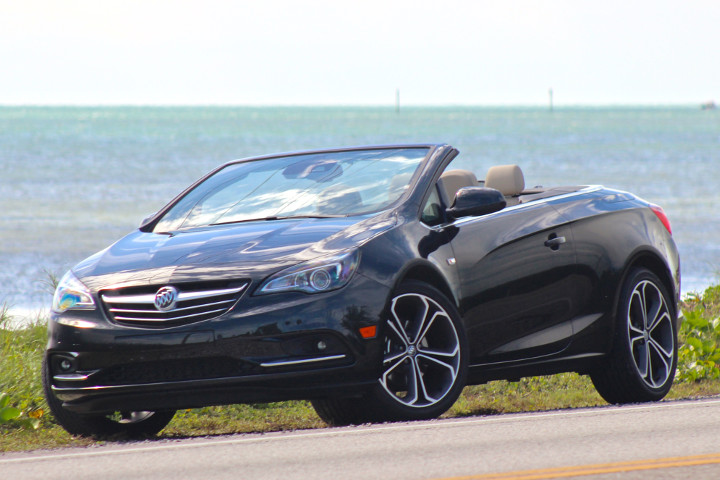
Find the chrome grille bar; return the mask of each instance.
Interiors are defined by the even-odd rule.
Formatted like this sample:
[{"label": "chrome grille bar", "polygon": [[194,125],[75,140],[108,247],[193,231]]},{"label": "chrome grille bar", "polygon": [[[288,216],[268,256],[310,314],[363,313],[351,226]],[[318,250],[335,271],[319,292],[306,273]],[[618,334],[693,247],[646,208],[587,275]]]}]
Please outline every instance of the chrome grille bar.
[{"label": "chrome grille bar", "polygon": [[[103,302],[117,304],[154,304],[155,294],[129,295],[124,296],[120,295],[108,295],[102,294]],[[183,301],[200,299],[205,298],[239,293],[248,285],[244,285],[238,288],[193,292],[180,292],[178,296],[178,302]]]},{"label": "chrome grille bar", "polygon": [[176,316],[164,318],[136,317],[115,316],[115,320],[122,321],[132,321],[155,322],[161,322],[174,321],[209,315],[224,312],[228,309],[215,309],[217,310],[206,311],[194,314],[187,315],[181,316]]}]

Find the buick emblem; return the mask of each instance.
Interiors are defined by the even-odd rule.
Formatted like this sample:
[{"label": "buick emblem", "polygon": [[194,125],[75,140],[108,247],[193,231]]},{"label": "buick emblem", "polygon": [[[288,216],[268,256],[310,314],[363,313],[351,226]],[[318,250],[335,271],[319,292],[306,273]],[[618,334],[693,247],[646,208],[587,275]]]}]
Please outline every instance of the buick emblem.
[{"label": "buick emblem", "polygon": [[178,293],[177,289],[171,286],[166,286],[159,289],[155,295],[154,302],[155,307],[160,311],[169,311],[175,308],[177,301],[178,297]]}]

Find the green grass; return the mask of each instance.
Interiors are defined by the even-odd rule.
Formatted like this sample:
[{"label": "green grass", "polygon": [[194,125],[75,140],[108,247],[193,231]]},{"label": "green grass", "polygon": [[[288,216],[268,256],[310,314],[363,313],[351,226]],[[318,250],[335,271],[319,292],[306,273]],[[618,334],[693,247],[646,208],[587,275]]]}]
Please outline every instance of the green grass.
[{"label": "green grass", "polygon": [[[5,308],[0,305],[0,393],[6,393],[10,396],[8,405],[22,410],[21,420],[26,420],[31,417],[39,418],[41,424],[47,424],[50,419],[42,419],[47,408],[42,391],[40,361],[47,339],[46,327],[43,322],[38,321],[25,328],[17,330],[9,330],[7,326],[9,319]],[[0,433],[2,428],[7,429],[22,422],[11,421],[3,423],[0,418]]]},{"label": "green grass", "polygon": [[[46,339],[46,327],[40,320],[25,328],[18,330],[7,329],[8,320],[5,310],[0,308],[0,392],[9,392],[12,405],[21,409],[25,415],[40,418],[40,427],[36,430],[23,428],[18,424],[0,424],[0,452],[73,446],[85,446],[103,443],[94,440],[72,437],[54,422],[43,397],[40,376],[40,362]],[[588,377],[570,373],[552,376],[525,378],[517,382],[497,381],[482,385],[466,387],[460,398],[443,417],[454,417],[548,410],[606,405],[594,389]],[[720,394],[720,286],[714,286],[699,294],[689,296],[682,306],[687,320],[679,333],[680,342],[678,377],[667,399],[697,398]],[[252,432],[263,432],[319,428],[324,426],[307,401],[294,401],[266,404],[222,406],[180,411],[159,437],[172,438]]]}]

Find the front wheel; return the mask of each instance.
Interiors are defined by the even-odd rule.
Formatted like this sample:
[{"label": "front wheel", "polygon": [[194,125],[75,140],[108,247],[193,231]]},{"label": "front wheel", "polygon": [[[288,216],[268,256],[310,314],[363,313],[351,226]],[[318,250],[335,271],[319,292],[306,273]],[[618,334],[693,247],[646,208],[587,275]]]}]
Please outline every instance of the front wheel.
[{"label": "front wheel", "polygon": [[644,268],[631,270],[625,281],[621,292],[612,351],[606,361],[591,373],[591,378],[597,390],[604,399],[610,403],[627,403],[656,401],[662,399],[668,392],[672,385],[677,364],[677,337],[674,305],[664,285],[654,273]]},{"label": "front wheel", "polygon": [[464,387],[467,371],[467,343],[465,331],[456,308],[438,289],[421,282],[409,281],[402,284],[394,294],[389,306],[388,316],[382,328],[384,345],[382,363],[377,385],[362,399],[334,399],[314,401],[313,405],[322,419],[331,424],[361,423],[365,421],[392,421],[436,418],[450,408],[457,399]]},{"label": "front wheel", "polygon": [[49,407],[59,425],[72,435],[102,437],[112,435],[118,435],[128,437],[143,437],[155,435],[163,429],[172,420],[175,410],[161,411],[128,411],[116,412],[110,415],[86,415],[75,413],[64,408],[61,401],[57,399],[52,391],[50,373],[46,360],[43,360],[42,371],[42,377],[45,396]]}]

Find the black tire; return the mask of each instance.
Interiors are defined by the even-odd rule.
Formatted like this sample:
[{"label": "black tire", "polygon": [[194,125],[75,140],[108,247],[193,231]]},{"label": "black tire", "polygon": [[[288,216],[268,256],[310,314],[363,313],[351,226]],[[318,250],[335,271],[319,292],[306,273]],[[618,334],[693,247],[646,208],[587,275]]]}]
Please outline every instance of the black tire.
[{"label": "black tire", "polygon": [[376,417],[367,409],[367,397],[353,398],[336,397],[338,398],[315,399],[311,401],[312,406],[320,418],[326,423],[333,426],[354,425],[358,425],[371,422]]},{"label": "black tire", "polygon": [[612,350],[604,362],[591,372],[590,376],[598,392],[607,402],[616,404],[658,401],[665,397],[672,385],[677,364],[677,337],[675,304],[660,279],[651,271],[643,268],[637,268],[630,271],[624,283],[620,294]]},{"label": "black tire", "polygon": [[100,437],[115,436],[134,438],[153,436],[162,430],[172,420],[175,410],[149,412],[116,412],[111,415],[85,415],[76,413],[63,408],[62,403],[53,393],[51,387],[50,374],[46,360],[44,358],[42,368],[42,377],[44,392],[48,405],[56,420],[71,435]]},{"label": "black tire", "polygon": [[467,340],[462,322],[455,306],[436,288],[418,281],[406,281],[395,291],[388,307],[388,317],[381,329],[384,350],[378,383],[363,398],[338,398],[313,401],[313,405],[321,418],[329,424],[336,425],[356,424],[369,422],[429,419],[438,417],[453,405],[464,387],[467,373]]}]

